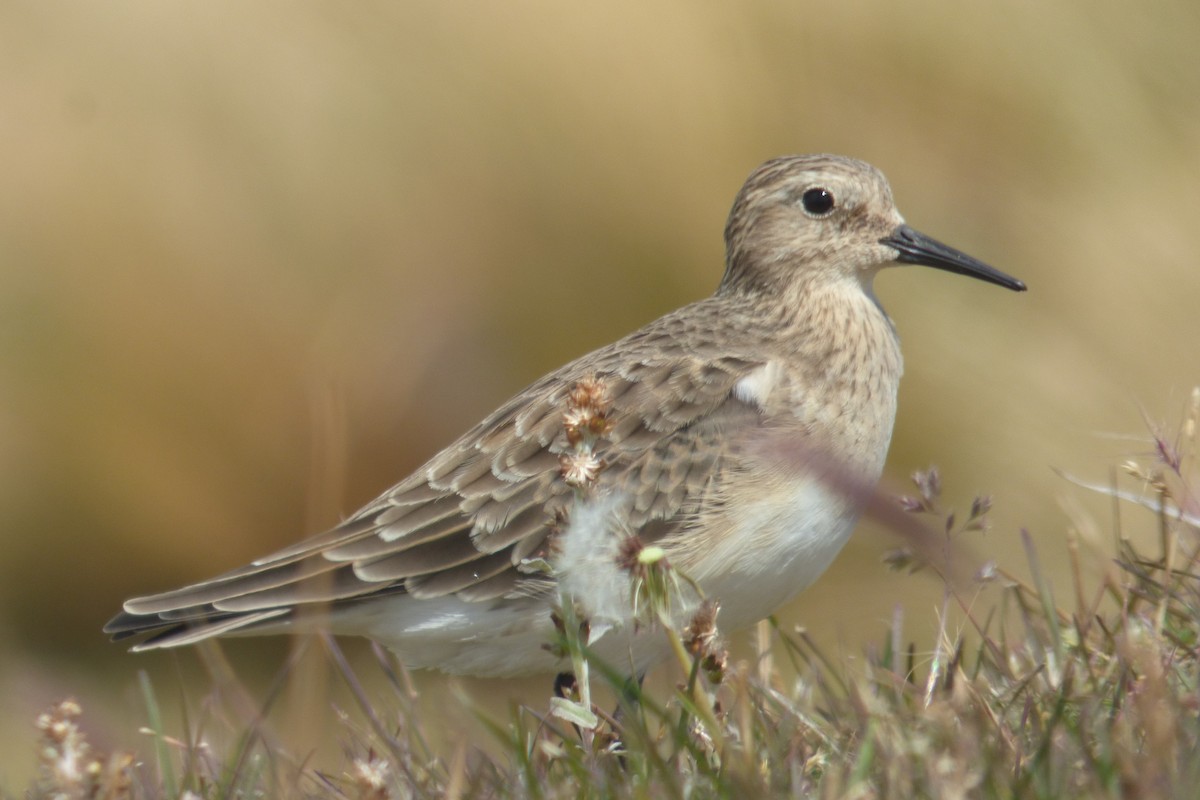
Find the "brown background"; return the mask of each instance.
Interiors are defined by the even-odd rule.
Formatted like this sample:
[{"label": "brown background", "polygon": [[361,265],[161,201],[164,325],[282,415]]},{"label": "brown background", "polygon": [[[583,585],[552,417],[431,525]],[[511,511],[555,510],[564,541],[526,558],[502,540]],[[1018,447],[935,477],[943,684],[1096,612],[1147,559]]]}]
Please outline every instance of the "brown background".
[{"label": "brown background", "polygon": [[[144,718],[134,675],[143,668],[177,706],[178,669],[199,697],[207,687],[193,656],[130,656],[98,630],[124,598],[208,576],[330,525],[402,476],[517,389],[549,369],[714,288],[722,268],[721,226],[735,191],[756,163],[783,152],[833,151],[867,159],[887,172],[909,223],[1028,281],[1024,297],[929,269],[886,272],[876,289],[901,330],[908,366],[887,480],[899,488],[910,471],[934,461],[944,469],[948,502],[964,508],[977,490],[995,495],[994,528],[975,549],[1025,573],[1017,530],[1027,525],[1051,568],[1065,563],[1063,500],[1083,506],[1108,531],[1110,506],[1063,483],[1051,466],[1104,480],[1112,464],[1148,449],[1142,417],[1174,423],[1200,373],[1200,11],[1194,2],[954,4],[920,0],[901,4],[626,0],[597,4],[546,2],[7,3],[0,7],[0,746],[0,782],[19,785],[32,762],[32,715],[66,692],[80,697],[101,737],[131,745]],[[888,574],[878,558],[896,542],[867,525],[827,576],[782,615],[849,659],[878,639],[897,602],[906,604],[906,634],[928,647],[942,590],[933,579]],[[252,683],[280,666],[283,646],[236,643],[227,650]],[[505,687],[540,704],[544,687]],[[436,698],[445,686],[432,676],[420,680]]]}]

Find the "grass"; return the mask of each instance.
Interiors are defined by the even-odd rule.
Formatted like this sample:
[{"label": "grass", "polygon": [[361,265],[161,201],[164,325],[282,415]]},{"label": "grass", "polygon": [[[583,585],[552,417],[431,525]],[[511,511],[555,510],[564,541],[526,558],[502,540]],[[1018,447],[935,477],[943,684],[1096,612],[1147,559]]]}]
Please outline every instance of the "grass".
[{"label": "grass", "polygon": [[[324,772],[279,748],[264,725],[210,731],[215,720],[192,712],[181,731],[164,730],[156,687],[141,680],[149,724],[144,742],[108,756],[93,751],[82,729],[82,708],[67,699],[37,719],[41,775],[26,795],[31,798],[284,797],[361,798],[651,798],[716,797],[913,798],[1193,797],[1200,782],[1200,693],[1197,658],[1200,641],[1200,490],[1196,472],[1200,390],[1177,434],[1154,431],[1151,454],[1121,466],[1143,489],[1132,494],[1096,485],[1114,499],[1112,569],[1089,577],[1080,565],[1084,540],[1068,531],[1073,580],[1066,593],[1047,583],[1027,535],[1028,582],[986,564],[968,581],[947,579],[937,644],[921,661],[903,640],[901,613],[855,666],[828,657],[803,631],[786,631],[766,622],[761,632],[771,645],[757,664],[729,663],[708,606],[684,629],[662,631],[675,642],[682,681],[666,696],[625,684],[622,674],[589,657],[577,624],[564,623],[561,647],[622,698],[615,715],[581,701],[586,692],[547,701],[543,709],[516,705],[504,720],[477,714],[478,727],[449,752],[437,753],[412,721],[418,696],[402,666],[378,647],[375,662],[392,687],[387,697],[370,696],[332,638],[324,639],[330,658],[358,708],[341,714],[345,756],[337,773]],[[921,552],[903,550],[888,557],[896,569],[936,569],[941,553],[987,525],[988,500],[979,497],[963,517],[939,507],[940,478],[934,470],[914,475],[917,493],[899,503],[913,517],[932,523],[936,545]],[[1153,553],[1140,552],[1122,533],[1121,517],[1131,499],[1141,514],[1155,514],[1159,536]],[[636,553],[641,569],[638,585],[652,614],[672,585],[666,565]],[[971,602],[984,583],[998,589],[999,601],[980,619]],[[255,719],[262,719],[279,694],[278,685],[256,700]]]}]

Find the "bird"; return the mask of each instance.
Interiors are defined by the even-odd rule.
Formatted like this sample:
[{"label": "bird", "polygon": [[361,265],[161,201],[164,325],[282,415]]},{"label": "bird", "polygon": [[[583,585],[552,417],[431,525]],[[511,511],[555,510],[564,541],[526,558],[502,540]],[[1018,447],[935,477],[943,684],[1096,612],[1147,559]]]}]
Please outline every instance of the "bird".
[{"label": "bird", "polygon": [[714,295],[682,307],[542,377],[521,391],[407,477],[332,529],[209,580],[125,602],[104,629],[115,641],[137,636],[134,651],[182,646],[219,636],[316,631],[368,637],[390,648],[406,666],[467,675],[505,677],[561,671],[564,654],[552,647],[556,610],[566,601],[588,622],[592,651],[640,676],[668,653],[664,637],[640,622],[631,587],[629,554],[651,548],[694,588],[677,594],[680,620],[710,599],[719,608],[722,631],[744,628],[772,614],[820,576],[845,544],[882,473],[893,430],[903,361],[895,328],[873,291],[873,279],[885,267],[920,264],[1024,292],[1025,283],[906,225],[883,173],[867,163],[840,155],[779,156],[754,169],[736,196],[725,227],[725,270]]}]

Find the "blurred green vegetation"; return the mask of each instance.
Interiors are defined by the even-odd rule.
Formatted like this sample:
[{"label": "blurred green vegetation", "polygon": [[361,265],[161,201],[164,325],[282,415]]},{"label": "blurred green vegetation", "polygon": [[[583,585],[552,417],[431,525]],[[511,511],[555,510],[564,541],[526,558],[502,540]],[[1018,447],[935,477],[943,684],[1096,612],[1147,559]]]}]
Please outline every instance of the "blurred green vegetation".
[{"label": "blurred green vegetation", "polygon": [[[1194,2],[961,4],[623,2],[592,6],[557,3],[148,3],[55,5],[17,0],[0,5],[0,589],[0,753],[21,753],[34,715],[68,692],[94,710],[138,709],[134,671],[199,673],[188,657],[131,657],[98,631],[124,598],[208,576],[326,527],[400,478],[502,400],[547,370],[714,288],[722,270],[721,226],[733,195],[753,166],[777,153],[831,151],[864,158],[886,171],[909,223],[1028,281],[1024,297],[928,270],[885,273],[877,289],[903,336],[908,367],[888,474],[894,485],[917,466],[940,464],[950,499],[991,491],[995,526],[978,550],[1021,572],[1018,527],[1029,527],[1048,566],[1064,558],[1062,496],[1079,525],[1109,509],[1054,477],[1052,465],[1103,480],[1113,459],[1150,446],[1138,416],[1174,421],[1197,380],[1200,282],[1200,12]],[[867,525],[828,575],[783,615],[850,653],[903,601],[916,611],[937,602],[940,586],[885,573],[878,556],[894,544]],[[230,647],[269,676],[287,643]],[[0,783],[23,785],[22,776],[3,763]]]}]

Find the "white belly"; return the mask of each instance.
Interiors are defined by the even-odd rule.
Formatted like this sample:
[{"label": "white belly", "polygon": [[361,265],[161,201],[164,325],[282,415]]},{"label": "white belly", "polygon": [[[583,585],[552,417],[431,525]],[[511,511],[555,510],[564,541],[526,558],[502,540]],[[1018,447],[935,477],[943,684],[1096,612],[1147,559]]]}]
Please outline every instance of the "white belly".
[{"label": "white belly", "polygon": [[692,576],[699,581],[705,592],[721,602],[720,627],[730,631],[753,623],[772,613],[803,589],[809,586],[826,570],[848,539],[857,521],[859,509],[841,493],[832,489],[814,477],[766,492],[759,498],[736,505],[728,513],[726,523],[718,528],[723,534],[706,555],[702,555],[691,568]]}]

